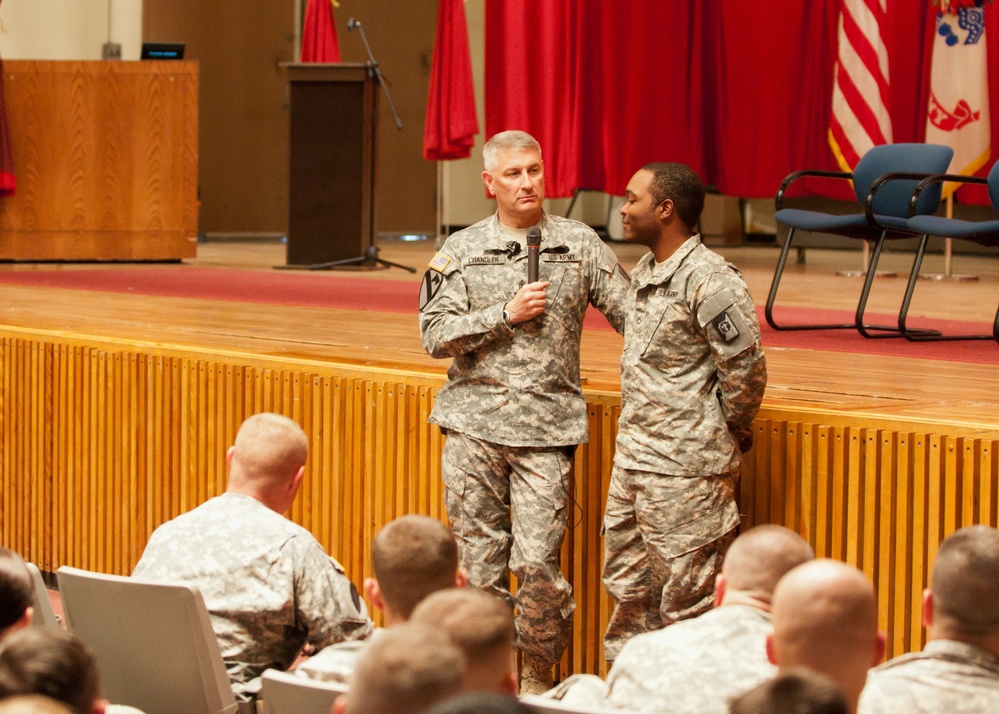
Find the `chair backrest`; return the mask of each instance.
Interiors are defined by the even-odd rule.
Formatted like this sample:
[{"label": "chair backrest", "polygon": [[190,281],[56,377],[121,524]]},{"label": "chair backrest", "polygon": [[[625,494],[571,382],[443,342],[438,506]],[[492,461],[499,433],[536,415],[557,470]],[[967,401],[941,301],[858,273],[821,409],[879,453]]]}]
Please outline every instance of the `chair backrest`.
[{"label": "chair backrest", "polygon": [[987,178],[988,184],[988,191],[992,205],[994,210],[999,211],[999,160],[993,166],[989,173]]},{"label": "chair backrest", "polygon": [[261,697],[264,702],[266,714],[329,714],[336,698],[347,691],[347,684],[313,680],[294,674],[268,668],[262,675]]},{"label": "chair backrest", "polygon": [[25,564],[31,576],[33,584],[33,625],[40,627],[61,628],[59,620],[54,611],[48,595],[48,591],[39,569],[33,563],[27,562]]},{"label": "chair backrest", "polygon": [[63,566],[56,572],[68,628],[84,641],[96,655],[104,695],[113,703],[137,707],[147,714],[232,714],[237,706],[205,605],[199,591],[194,586],[153,582],[91,572]]},{"label": "chair backrest", "polygon": [[[853,173],[854,190],[860,204],[865,203],[872,184],[881,176],[893,172],[906,172],[924,174],[946,173],[953,155],[953,148],[941,145],[914,143],[899,143],[874,146],[860,159]],[[918,180],[897,180],[886,183],[877,191],[873,207],[874,214],[904,218],[909,217],[909,203]],[[923,192],[916,207],[916,214],[932,214],[940,207],[942,184],[936,184]]]}]

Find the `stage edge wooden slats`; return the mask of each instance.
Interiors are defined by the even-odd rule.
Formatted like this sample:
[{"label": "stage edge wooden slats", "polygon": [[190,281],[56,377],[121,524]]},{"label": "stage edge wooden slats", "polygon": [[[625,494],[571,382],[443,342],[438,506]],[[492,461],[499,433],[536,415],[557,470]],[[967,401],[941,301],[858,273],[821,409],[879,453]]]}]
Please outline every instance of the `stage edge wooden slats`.
[{"label": "stage edge wooden slats", "polygon": [[[65,564],[110,573],[129,574],[154,527],[224,490],[224,454],[244,417],[259,411],[280,411],[304,425],[312,446],[307,477],[290,517],[311,530],[358,583],[369,573],[368,544],[381,525],[403,513],[421,513],[444,519],[439,471],[442,436],[426,422],[441,375],[317,361],[276,359],[201,349],[192,352],[150,343],[80,338],[39,330],[0,327],[0,463],[2,467],[2,541],[50,573]],[[744,527],[767,522],[784,524],[805,536],[819,554],[858,565],[877,585],[881,625],[889,632],[889,656],[921,647],[920,600],[939,541],[952,530],[970,523],[997,524],[999,433],[951,426],[871,420],[859,425],[837,414],[765,406],[756,422],[756,442],[744,465],[740,499]],[[600,582],[602,547],[599,532],[619,410],[618,394],[593,392],[588,394],[591,443],[578,451],[569,534],[563,548],[565,570],[574,588],[577,605],[573,643],[561,671],[604,673],[600,639],[611,608]]]}]

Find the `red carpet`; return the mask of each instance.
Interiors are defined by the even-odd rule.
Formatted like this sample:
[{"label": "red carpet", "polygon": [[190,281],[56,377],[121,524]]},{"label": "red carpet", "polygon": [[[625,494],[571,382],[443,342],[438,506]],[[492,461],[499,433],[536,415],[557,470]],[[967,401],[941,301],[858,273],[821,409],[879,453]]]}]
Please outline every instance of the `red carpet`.
[{"label": "red carpet", "polygon": [[[338,275],[277,271],[258,271],[176,266],[169,267],[99,270],[0,271],[0,283],[34,286],[218,300],[409,313],[417,311],[419,283],[342,277]],[[868,340],[852,330],[775,332],[763,320],[762,307],[758,307],[765,346],[862,353],[993,364],[999,364],[999,345],[992,341],[911,343],[902,339]],[[787,323],[824,322],[847,322],[853,319],[852,313],[784,307],[779,314]],[[988,333],[990,324],[935,320],[913,320],[913,327],[932,327],[950,334]],[[585,324],[592,329],[612,329],[601,314],[591,308]],[[894,324],[895,316],[870,314],[869,321],[878,324]]]}]

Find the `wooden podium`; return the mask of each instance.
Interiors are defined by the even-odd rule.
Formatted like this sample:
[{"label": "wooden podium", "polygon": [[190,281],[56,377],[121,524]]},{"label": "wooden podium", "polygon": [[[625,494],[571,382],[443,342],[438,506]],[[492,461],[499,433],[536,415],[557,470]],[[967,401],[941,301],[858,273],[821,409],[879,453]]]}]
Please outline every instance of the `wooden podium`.
[{"label": "wooden podium", "polygon": [[374,75],[366,64],[291,63],[287,65],[290,88],[290,177],[287,267],[321,268],[332,262],[357,258],[365,255],[374,244],[375,230],[374,189],[375,185],[377,85]]}]

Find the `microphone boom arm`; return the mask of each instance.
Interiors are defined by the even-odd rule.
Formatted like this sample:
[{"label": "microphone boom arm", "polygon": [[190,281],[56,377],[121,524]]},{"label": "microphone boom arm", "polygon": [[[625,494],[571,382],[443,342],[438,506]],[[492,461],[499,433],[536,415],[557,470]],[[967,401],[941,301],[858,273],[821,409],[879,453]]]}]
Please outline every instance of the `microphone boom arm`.
[{"label": "microphone boom arm", "polygon": [[378,64],[375,60],[365,35],[361,22],[352,18],[348,18],[348,30],[351,31],[355,29],[359,31],[361,38],[369,60],[370,69],[373,73],[381,87],[385,96],[393,116],[396,125],[399,130],[403,129],[401,121],[392,101],[388,88],[382,77]]}]

